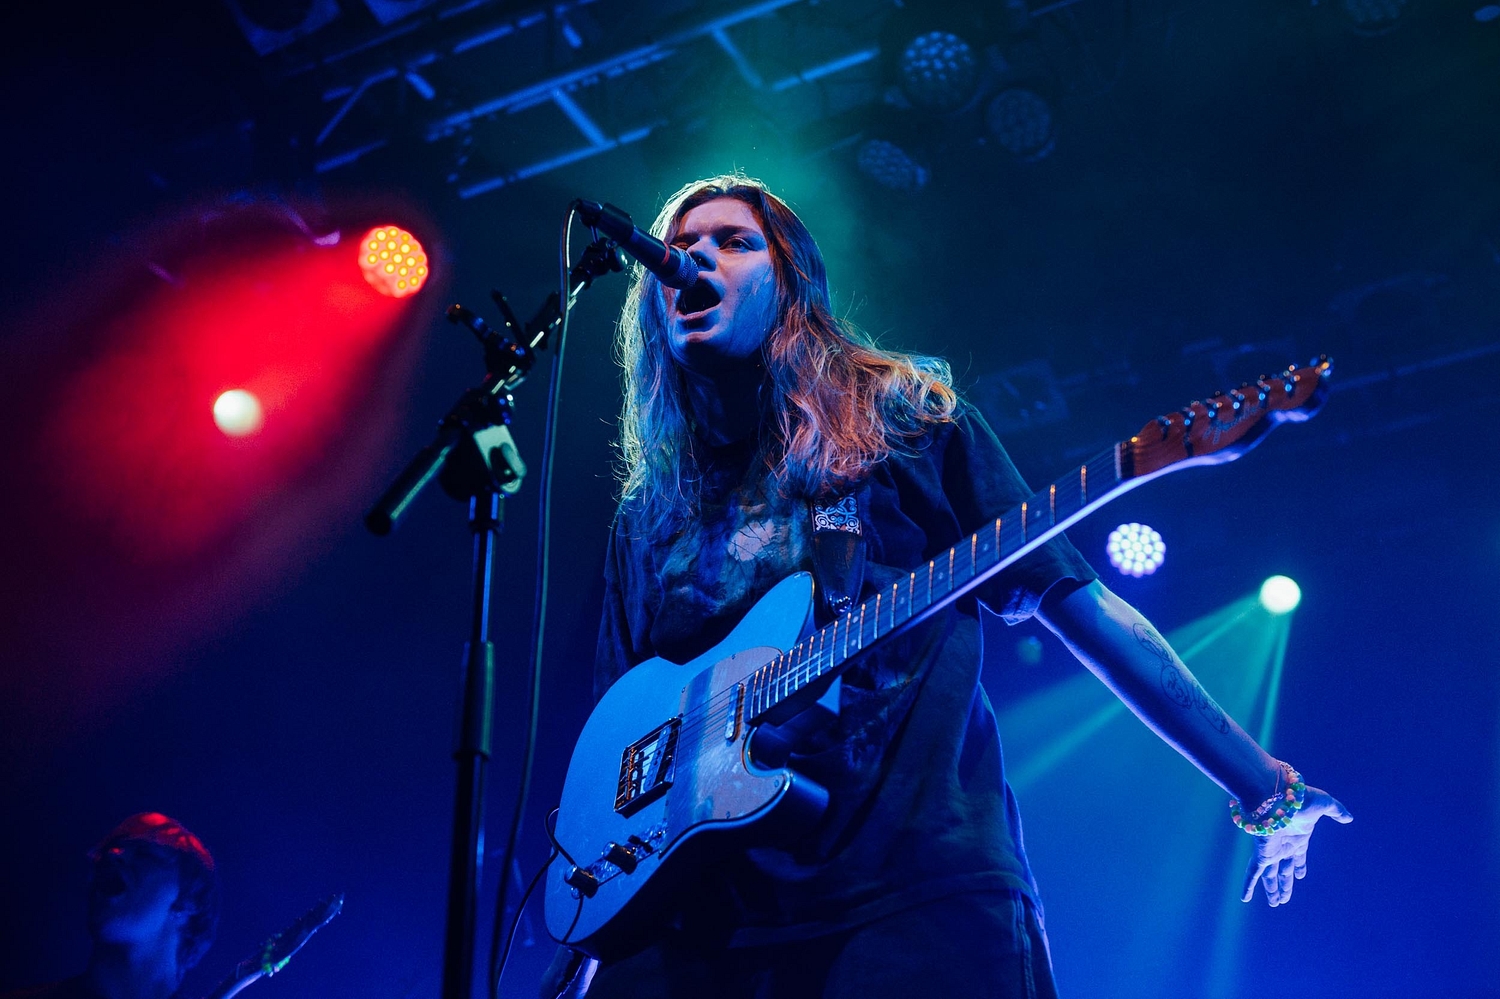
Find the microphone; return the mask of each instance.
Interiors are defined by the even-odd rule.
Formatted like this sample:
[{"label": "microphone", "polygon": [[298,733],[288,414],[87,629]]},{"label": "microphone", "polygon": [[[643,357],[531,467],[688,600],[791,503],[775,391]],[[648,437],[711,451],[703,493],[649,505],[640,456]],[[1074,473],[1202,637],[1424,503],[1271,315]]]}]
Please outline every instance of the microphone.
[{"label": "microphone", "polygon": [[664,285],[679,289],[687,289],[697,280],[699,268],[695,260],[686,252],[678,248],[669,246],[636,226],[626,212],[610,204],[578,199],[573,205],[584,224],[603,233],[617,242],[622,250],[639,262]]}]

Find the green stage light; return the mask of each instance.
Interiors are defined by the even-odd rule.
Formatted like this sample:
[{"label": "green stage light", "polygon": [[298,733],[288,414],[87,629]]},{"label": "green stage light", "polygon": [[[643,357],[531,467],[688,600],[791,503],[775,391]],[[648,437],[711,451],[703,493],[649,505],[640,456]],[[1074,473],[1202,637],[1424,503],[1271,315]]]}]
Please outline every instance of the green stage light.
[{"label": "green stage light", "polygon": [[1297,607],[1301,598],[1301,589],[1295,581],[1285,575],[1276,575],[1267,579],[1262,585],[1259,597],[1261,604],[1269,613],[1278,615],[1289,613]]}]

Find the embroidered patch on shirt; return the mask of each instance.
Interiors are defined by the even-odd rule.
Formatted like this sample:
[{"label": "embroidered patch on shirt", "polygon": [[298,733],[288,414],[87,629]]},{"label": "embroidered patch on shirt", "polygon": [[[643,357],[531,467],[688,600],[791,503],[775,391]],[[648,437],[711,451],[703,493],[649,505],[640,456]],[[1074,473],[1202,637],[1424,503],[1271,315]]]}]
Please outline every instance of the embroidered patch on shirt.
[{"label": "embroidered patch on shirt", "polygon": [[859,535],[863,531],[858,514],[856,501],[854,495],[846,495],[829,504],[813,504],[814,531],[840,531]]}]

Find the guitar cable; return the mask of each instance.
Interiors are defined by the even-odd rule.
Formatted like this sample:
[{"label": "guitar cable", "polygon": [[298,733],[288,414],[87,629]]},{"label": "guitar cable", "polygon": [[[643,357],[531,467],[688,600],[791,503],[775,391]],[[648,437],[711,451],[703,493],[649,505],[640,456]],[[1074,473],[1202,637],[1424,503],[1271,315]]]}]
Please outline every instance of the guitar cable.
[{"label": "guitar cable", "polygon": [[[560,855],[571,864],[577,866],[571,856],[555,837],[555,826],[559,808],[554,808],[544,820],[544,827],[552,846],[550,854],[528,884],[513,917],[500,958],[496,975],[494,992],[497,999],[500,981],[508,961],[521,918],[529,899],[543,876]],[[577,909],[564,939],[569,938],[582,910],[583,900],[579,897]]]},{"label": "guitar cable", "polygon": [[[499,999],[500,976],[510,949],[510,939],[506,939],[503,956],[501,952],[501,935],[512,867],[533,776],[539,720],[539,706],[549,582],[551,507],[556,425],[558,421],[561,379],[571,311],[568,277],[571,269],[570,238],[576,208],[571,205],[562,223],[559,245],[559,305],[562,315],[549,382],[548,399],[543,439],[542,477],[538,507],[538,541],[536,567],[536,596],[532,624],[533,642],[528,694],[529,700],[523,760],[520,772],[520,784],[502,857],[489,961],[489,993],[493,999]],[[524,895],[517,910],[511,933],[512,940],[526,900]],[[552,861],[550,857],[540,870],[545,872]],[[541,872],[525,892],[529,895]]]}]

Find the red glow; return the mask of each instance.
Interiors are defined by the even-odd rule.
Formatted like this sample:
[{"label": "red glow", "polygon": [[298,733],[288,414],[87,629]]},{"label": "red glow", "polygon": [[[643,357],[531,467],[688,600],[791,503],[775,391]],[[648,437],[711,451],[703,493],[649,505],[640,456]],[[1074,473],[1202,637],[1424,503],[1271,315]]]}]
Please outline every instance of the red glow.
[{"label": "red glow", "polygon": [[367,281],[382,294],[398,299],[416,293],[429,277],[428,258],[423,247],[410,232],[392,225],[373,227],[362,239],[359,248],[359,265]]},{"label": "red glow", "polygon": [[[179,287],[163,286],[100,333],[99,342],[114,345],[68,385],[55,409],[44,448],[59,461],[63,503],[84,523],[99,529],[129,557],[140,562],[171,561],[203,550],[322,459],[347,428],[350,402],[364,397],[361,384],[405,308],[405,303],[376,293],[348,264],[347,248],[319,248],[279,241],[255,257],[201,261],[183,271]],[[229,438],[215,425],[215,402],[230,389],[243,390],[258,399],[265,420],[257,433]]]}]

